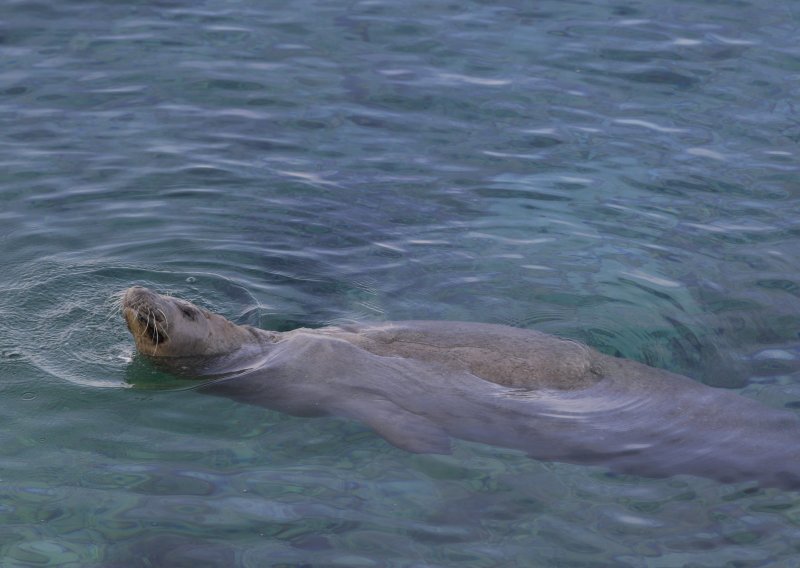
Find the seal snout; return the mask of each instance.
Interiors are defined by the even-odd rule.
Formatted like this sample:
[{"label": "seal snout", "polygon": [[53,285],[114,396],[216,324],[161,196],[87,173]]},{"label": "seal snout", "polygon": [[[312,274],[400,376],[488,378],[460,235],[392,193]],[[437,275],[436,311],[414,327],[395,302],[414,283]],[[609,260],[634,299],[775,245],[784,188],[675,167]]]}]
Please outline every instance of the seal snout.
[{"label": "seal snout", "polygon": [[134,286],[124,292],[122,300],[122,312],[129,329],[138,343],[145,340],[156,346],[165,343],[169,338],[166,328],[168,323],[165,310],[162,306],[163,301],[160,295],[144,287]]},{"label": "seal snout", "polygon": [[144,303],[148,301],[153,302],[159,295],[146,287],[138,286],[133,286],[124,291],[123,298],[123,307],[130,307]]}]

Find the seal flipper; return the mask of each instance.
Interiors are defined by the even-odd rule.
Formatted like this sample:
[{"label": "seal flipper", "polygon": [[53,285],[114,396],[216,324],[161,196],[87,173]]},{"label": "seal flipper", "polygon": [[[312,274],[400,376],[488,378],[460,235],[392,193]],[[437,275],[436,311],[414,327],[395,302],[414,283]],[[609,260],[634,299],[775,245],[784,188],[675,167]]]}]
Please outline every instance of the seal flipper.
[{"label": "seal flipper", "polygon": [[391,444],[401,449],[414,453],[451,454],[452,449],[450,437],[445,430],[425,417],[408,411],[386,399],[373,399],[367,404],[360,404],[356,407],[351,406],[345,409],[343,414],[364,423]]}]

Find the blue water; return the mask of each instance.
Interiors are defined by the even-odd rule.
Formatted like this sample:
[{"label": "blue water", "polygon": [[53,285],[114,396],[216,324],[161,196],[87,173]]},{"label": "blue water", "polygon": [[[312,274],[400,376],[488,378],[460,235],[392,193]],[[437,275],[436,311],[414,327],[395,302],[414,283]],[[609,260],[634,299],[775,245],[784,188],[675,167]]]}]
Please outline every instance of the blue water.
[{"label": "blue water", "polygon": [[1,566],[556,566],[561,567],[792,566],[800,553],[800,496],[682,476],[659,480],[609,475],[603,468],[538,462],[510,450],[460,443],[452,456],[414,456],[390,446],[362,425],[342,420],[295,418],[169,386],[133,353],[132,342],[112,304],[113,294],[136,282],[185,297],[239,322],[280,330],[352,320],[449,319],[511,324],[580,339],[602,350],[669,369],[778,407],[800,409],[800,164],[800,3],[789,1],[563,2],[207,1],[158,0],[133,2],[6,0],[0,8],[0,553]]}]

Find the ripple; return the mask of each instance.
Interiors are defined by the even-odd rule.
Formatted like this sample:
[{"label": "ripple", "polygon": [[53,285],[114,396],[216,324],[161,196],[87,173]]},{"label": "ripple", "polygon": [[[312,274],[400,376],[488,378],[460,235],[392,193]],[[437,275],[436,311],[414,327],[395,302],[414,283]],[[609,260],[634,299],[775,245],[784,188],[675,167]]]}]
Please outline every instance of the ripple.
[{"label": "ripple", "polygon": [[[258,302],[247,290],[217,275],[204,273],[187,274],[127,266],[114,267],[53,258],[48,262],[41,262],[17,268],[15,281],[5,283],[0,293],[5,320],[0,341],[20,345],[19,351],[9,351],[9,358],[23,357],[41,370],[55,377],[77,384],[98,387],[127,387],[127,369],[133,355],[132,342],[113,302],[117,293],[135,283],[151,286],[189,298],[216,311],[227,312],[229,305],[258,306]],[[236,314],[227,313],[229,317],[236,319]],[[249,317],[259,317],[257,312]],[[197,292],[203,290],[202,298]]]}]

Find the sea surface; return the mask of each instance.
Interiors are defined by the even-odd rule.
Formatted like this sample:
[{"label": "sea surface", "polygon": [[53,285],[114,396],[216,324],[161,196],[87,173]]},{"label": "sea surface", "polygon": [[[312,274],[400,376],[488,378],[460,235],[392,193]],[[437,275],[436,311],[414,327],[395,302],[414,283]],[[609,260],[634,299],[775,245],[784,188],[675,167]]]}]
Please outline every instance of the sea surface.
[{"label": "sea surface", "polygon": [[502,448],[460,442],[451,456],[413,455],[393,447],[361,424],[333,418],[303,419],[200,394],[158,375],[138,356],[112,299],[133,283],[186,298],[236,321],[278,330],[355,321],[430,319],[503,323],[579,339],[605,352],[648,363],[800,413],[800,3],[790,0],[565,1],[205,0],[3,0],[0,17],[0,567],[306,566],[793,567],[800,556],[800,493],[684,476],[654,479],[609,474],[604,468],[540,462]]}]

